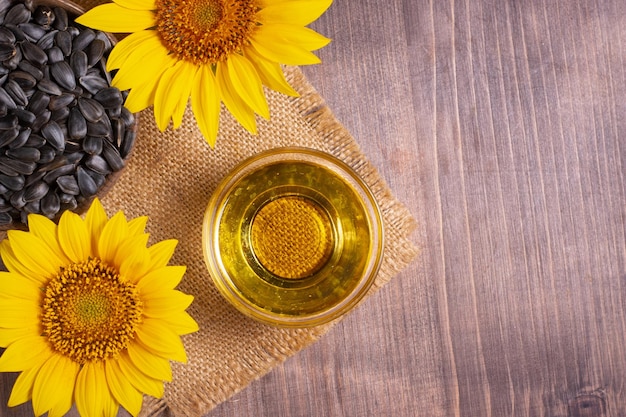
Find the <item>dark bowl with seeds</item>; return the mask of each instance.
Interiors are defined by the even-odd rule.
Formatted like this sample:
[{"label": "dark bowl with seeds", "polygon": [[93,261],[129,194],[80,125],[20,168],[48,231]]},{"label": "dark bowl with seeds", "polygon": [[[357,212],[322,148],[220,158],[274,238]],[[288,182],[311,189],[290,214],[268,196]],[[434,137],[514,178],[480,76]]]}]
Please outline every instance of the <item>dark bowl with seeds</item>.
[{"label": "dark bowl with seeds", "polygon": [[80,213],[87,208],[94,197],[103,195],[118,178],[133,147],[137,128],[137,117],[123,106],[127,93],[111,86],[111,75],[106,69],[106,58],[116,41],[112,35],[86,28],[74,22],[74,18],[84,12],[77,4],[63,0],[0,0],[0,230],[26,227],[28,213],[38,213],[56,221],[65,209]]}]

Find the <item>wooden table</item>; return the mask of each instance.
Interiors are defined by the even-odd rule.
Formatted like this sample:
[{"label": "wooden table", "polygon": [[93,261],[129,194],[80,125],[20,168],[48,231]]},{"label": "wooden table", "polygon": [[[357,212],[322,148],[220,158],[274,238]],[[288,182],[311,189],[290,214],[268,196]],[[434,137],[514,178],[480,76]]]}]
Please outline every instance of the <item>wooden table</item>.
[{"label": "wooden table", "polygon": [[[334,41],[319,53],[324,64],[304,69],[307,76],[378,168],[398,199],[408,206],[420,225],[414,239],[421,247],[420,258],[316,343],[221,405],[206,416],[270,416],[274,417],[375,416],[479,416],[626,416],[626,271],[626,2],[622,0],[472,0],[377,0],[339,1],[313,26]],[[10,417],[33,415],[28,405],[9,411],[2,404],[0,415]],[[11,386],[4,376],[0,397],[5,404]]]}]

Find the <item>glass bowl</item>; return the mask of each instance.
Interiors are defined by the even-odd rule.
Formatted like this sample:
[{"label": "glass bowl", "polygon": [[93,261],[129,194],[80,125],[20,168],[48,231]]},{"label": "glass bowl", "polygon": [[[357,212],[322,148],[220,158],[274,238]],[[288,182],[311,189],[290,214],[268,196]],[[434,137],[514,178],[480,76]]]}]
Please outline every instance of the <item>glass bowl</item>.
[{"label": "glass bowl", "polygon": [[245,315],[272,325],[288,327],[305,327],[323,324],[339,317],[354,307],[371,287],[381,263],[383,251],[383,224],[380,210],[372,193],[362,179],[347,165],[329,154],[312,149],[288,147],[272,149],[249,158],[236,167],[220,183],[207,204],[203,225],[203,242],[204,258],[213,281],[223,296],[235,307]]}]

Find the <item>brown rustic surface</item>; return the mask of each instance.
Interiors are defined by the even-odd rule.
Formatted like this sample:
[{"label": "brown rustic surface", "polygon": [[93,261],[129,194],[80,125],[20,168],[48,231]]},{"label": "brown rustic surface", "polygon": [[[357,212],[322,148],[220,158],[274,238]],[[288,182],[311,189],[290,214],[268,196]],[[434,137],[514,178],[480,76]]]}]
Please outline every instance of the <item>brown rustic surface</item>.
[{"label": "brown rustic surface", "polygon": [[[626,56],[626,4],[623,0],[589,1],[439,0],[337,1],[314,27],[335,40],[320,53],[323,65],[304,69],[307,76],[387,181],[395,196],[408,206],[420,225],[416,238],[423,248],[420,258],[317,342],[216,408],[206,417],[445,416],[626,416],[626,304]],[[23,417],[33,414],[27,405],[10,410],[0,403],[0,416]],[[0,397],[6,399],[12,382],[2,375]]]}]

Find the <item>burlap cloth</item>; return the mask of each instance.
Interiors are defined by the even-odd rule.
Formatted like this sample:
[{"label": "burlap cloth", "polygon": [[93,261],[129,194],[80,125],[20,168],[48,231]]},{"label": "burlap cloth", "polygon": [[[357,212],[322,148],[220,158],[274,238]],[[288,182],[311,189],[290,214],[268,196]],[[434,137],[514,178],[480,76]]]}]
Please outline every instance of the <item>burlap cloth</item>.
[{"label": "burlap cloth", "polygon": [[[156,126],[150,109],[141,113],[137,139],[134,150],[122,175],[102,199],[109,215],[122,209],[129,219],[143,215],[150,216],[147,228],[153,242],[171,238],[179,239],[179,243],[171,264],[187,265],[187,272],[179,289],[196,297],[188,311],[198,322],[201,331],[183,337],[188,356],[188,364],[173,363],[173,382],[166,383],[164,399],[145,398],[141,416],[157,416],[167,408],[175,416],[186,417],[201,416],[286,359],[312,343],[329,330],[334,323],[307,329],[281,329],[262,324],[245,317],[227,303],[213,284],[203,260],[202,241],[202,222],[208,200],[219,181],[237,164],[247,157],[267,149],[284,146],[304,146],[325,151],[341,159],[354,168],[371,188],[381,208],[385,230],[384,258],[377,278],[368,296],[386,283],[416,256],[417,248],[408,238],[416,224],[405,207],[398,202],[346,129],[340,125],[322,99],[297,68],[286,68],[288,82],[302,95],[297,99],[267,91],[272,120],[258,119],[258,135],[250,135],[223,109],[220,121],[220,130],[216,148],[211,149],[203,139],[188,107],[181,128],[161,133]],[[78,0],[79,5],[88,8],[102,1],[97,0]]]}]

